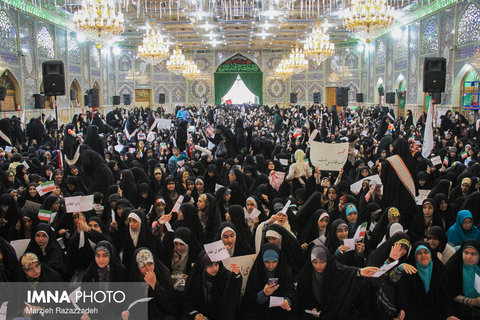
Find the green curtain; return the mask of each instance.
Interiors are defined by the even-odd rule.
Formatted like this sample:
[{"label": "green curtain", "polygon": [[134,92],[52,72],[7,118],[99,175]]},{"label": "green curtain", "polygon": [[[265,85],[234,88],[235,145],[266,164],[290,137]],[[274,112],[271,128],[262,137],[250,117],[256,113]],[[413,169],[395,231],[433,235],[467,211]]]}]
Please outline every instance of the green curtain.
[{"label": "green curtain", "polygon": [[262,105],[263,103],[263,76],[262,72],[245,72],[243,73],[239,73],[240,76],[242,80],[245,84],[248,89],[257,96],[259,97],[259,104]]},{"label": "green curtain", "polygon": [[235,82],[235,81],[237,77],[237,73],[230,73],[224,72],[226,73],[214,73],[215,96],[215,104],[219,105],[220,103],[221,105],[221,98],[226,95],[226,94],[231,88]]}]

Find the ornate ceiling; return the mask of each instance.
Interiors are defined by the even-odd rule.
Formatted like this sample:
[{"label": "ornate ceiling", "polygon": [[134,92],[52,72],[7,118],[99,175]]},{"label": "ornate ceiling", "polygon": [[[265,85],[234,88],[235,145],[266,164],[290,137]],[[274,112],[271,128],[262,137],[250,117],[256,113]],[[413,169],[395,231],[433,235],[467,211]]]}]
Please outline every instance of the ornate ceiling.
[{"label": "ornate ceiling", "polygon": [[[151,0],[116,0],[118,6],[125,15],[126,25],[124,33],[115,40],[122,46],[135,47],[141,44],[146,28],[154,23],[155,27],[161,29],[172,49],[175,43],[179,43],[184,50],[225,49],[285,49],[294,47],[296,43],[304,41],[317,19],[327,24],[331,41],[338,45],[344,43],[354,42],[358,40],[342,26],[344,11],[354,0]],[[80,8],[81,0],[43,0],[42,10],[63,18],[67,23],[72,13]],[[416,11],[440,1],[420,0],[387,0],[395,10],[395,17],[401,21]],[[27,0],[31,5],[40,6],[40,0]],[[27,2],[26,0],[14,0],[18,3]]]}]

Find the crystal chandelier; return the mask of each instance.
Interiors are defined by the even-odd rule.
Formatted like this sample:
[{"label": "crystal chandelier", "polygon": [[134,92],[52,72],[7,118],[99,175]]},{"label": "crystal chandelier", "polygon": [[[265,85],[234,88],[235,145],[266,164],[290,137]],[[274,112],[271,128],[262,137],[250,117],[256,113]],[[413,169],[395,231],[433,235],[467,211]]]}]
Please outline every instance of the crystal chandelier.
[{"label": "crystal chandelier", "polygon": [[275,71],[275,75],[280,78],[285,79],[293,75],[293,69],[290,64],[290,62],[286,57],[284,54],[283,58],[277,67]]},{"label": "crystal chandelier", "polygon": [[173,51],[172,55],[170,55],[169,59],[166,64],[166,68],[171,72],[177,74],[181,74],[185,68],[186,66],[186,62],[185,55],[183,54],[181,49],[179,49],[179,45],[177,44],[176,43],[176,47]]},{"label": "crystal chandelier", "polygon": [[77,30],[80,31],[85,32],[87,36],[97,43],[101,43],[112,38],[110,36],[119,34],[124,31],[124,17],[121,11],[116,12],[115,5],[113,0],[82,0],[82,4],[80,9],[73,14],[73,22]]},{"label": "crystal chandelier", "polygon": [[352,32],[357,33],[360,37],[365,39],[367,43],[370,43],[373,33],[383,28],[389,27],[393,24],[394,20],[392,13],[392,8],[387,4],[387,0],[353,0],[350,9],[346,10],[345,17],[343,21],[343,24],[346,29]]},{"label": "crystal chandelier", "polygon": [[298,43],[293,50],[293,47],[288,60],[289,64],[293,70],[294,73],[297,74],[303,71],[308,68],[308,60],[305,59],[305,55],[302,48],[301,50],[298,45]]},{"label": "crystal chandelier", "polygon": [[192,57],[190,57],[190,60],[186,62],[186,66],[182,73],[182,74],[186,79],[191,80],[198,78],[201,74],[200,71],[197,66],[193,61]]},{"label": "crystal chandelier", "polygon": [[318,22],[312,31],[311,35],[308,37],[304,46],[304,51],[305,55],[319,65],[323,61],[334,54],[335,48],[334,44],[330,42],[329,37],[324,31]]},{"label": "crystal chandelier", "polygon": [[153,29],[153,24],[151,29],[147,31],[143,39],[143,44],[138,47],[138,56],[144,60],[148,63],[155,65],[159,63],[168,58],[169,52],[168,45],[164,43],[161,35],[159,30]]}]

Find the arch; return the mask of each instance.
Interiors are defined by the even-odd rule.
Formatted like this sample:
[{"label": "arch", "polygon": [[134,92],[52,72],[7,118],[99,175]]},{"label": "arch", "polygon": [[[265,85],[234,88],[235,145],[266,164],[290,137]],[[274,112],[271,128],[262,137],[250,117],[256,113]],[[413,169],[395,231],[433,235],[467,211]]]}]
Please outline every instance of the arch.
[{"label": "arch", "polygon": [[460,112],[462,112],[461,103],[462,89],[463,83],[466,78],[470,72],[471,71],[475,69],[469,64],[465,64],[459,71],[456,76],[454,80],[452,92],[452,108],[454,108]]},{"label": "arch", "polygon": [[[75,108],[76,107],[82,106],[84,102],[83,99],[84,98],[82,93],[83,91],[80,85],[80,84],[76,78],[73,78],[73,79],[70,84],[69,89],[69,96],[70,106]],[[74,97],[73,101],[72,98],[72,91],[75,90]]]},{"label": "arch", "polygon": [[467,7],[466,7],[461,16],[458,26],[458,30],[457,41],[458,45],[465,45],[465,44],[478,41],[480,38],[480,26],[478,22],[480,18],[480,8],[476,4],[472,3]]},{"label": "arch", "polygon": [[98,95],[99,103],[99,107],[102,107],[103,105],[103,100],[102,91],[100,86],[97,80],[95,80],[92,86],[92,89],[98,89]]},{"label": "arch", "polygon": [[[15,106],[18,104],[22,108],[24,107],[23,94],[19,81],[11,70],[7,68],[1,69],[0,67],[0,85],[7,87],[7,97],[4,102],[2,102],[2,111],[5,111],[4,106],[6,103],[5,101],[10,100],[13,105],[13,110],[10,106],[9,112],[15,110]],[[10,96],[11,98],[7,98]]]},{"label": "arch", "polygon": [[218,68],[218,67],[226,61],[237,55],[240,55],[250,60],[258,66],[261,72],[262,71],[263,73],[262,66],[256,63],[255,60],[256,60],[250,53],[244,52],[240,52],[238,51],[230,55],[217,64],[215,66],[215,72]]},{"label": "arch", "polygon": [[53,59],[55,58],[54,41],[51,33],[49,29],[44,25],[38,30],[37,37],[37,43],[38,55],[45,58]]},{"label": "arch", "polygon": [[263,104],[263,74],[259,66],[253,61],[242,54],[236,53],[219,64],[214,75],[215,104],[221,104],[221,99],[231,88],[234,84],[238,76],[240,76],[246,87],[259,98],[259,104]]}]

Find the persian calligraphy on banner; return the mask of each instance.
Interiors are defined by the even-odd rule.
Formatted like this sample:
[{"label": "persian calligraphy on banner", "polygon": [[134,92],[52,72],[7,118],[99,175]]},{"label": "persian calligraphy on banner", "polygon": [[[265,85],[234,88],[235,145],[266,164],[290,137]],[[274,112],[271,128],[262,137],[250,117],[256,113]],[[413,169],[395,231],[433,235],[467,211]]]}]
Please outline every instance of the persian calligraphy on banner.
[{"label": "persian calligraphy on banner", "polygon": [[256,258],[257,254],[249,254],[251,255],[246,255],[234,257],[230,257],[230,258],[222,261],[222,264],[223,262],[225,268],[231,271],[231,269],[230,264],[234,263],[239,265],[240,267],[240,274],[243,276],[242,283],[241,295],[243,295],[245,290],[250,271]]},{"label": "persian calligraphy on banner", "polygon": [[323,143],[312,141],[311,145],[310,154],[310,158],[313,165],[317,167],[321,170],[332,171],[339,171],[344,165],[347,159],[348,155],[349,143],[337,143],[333,144],[327,143]]}]

